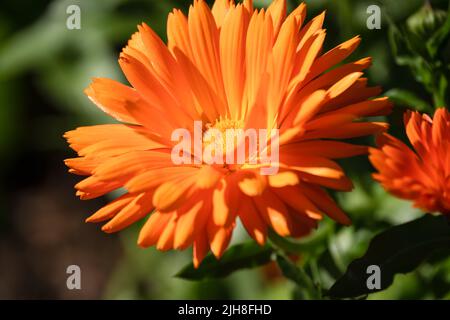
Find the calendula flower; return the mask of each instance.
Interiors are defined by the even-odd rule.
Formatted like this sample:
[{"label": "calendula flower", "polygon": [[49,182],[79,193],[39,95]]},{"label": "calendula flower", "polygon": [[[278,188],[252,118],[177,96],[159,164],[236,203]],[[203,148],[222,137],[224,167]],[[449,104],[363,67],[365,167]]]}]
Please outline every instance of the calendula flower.
[{"label": "calendula flower", "polygon": [[378,171],[373,176],[387,191],[400,198],[414,201],[414,206],[428,212],[440,212],[445,215],[450,215],[450,114],[444,107],[436,110],[433,120],[426,114],[408,111],[404,116],[404,123],[408,137],[413,149],[394,137],[385,133],[379,136],[377,142],[379,149],[370,148],[370,160]]},{"label": "calendula flower", "polygon": [[[323,188],[349,191],[353,186],[341,168],[333,159],[349,157],[367,152],[367,148],[335,140],[374,134],[386,130],[386,123],[360,121],[362,117],[384,115],[390,111],[391,106],[386,98],[369,99],[380,93],[380,87],[368,87],[362,71],[371,65],[370,57],[336,66],[352,53],[361,40],[357,36],[323,54],[322,49],[326,33],[322,26],[325,16],[321,14],[305,24],[306,9],[304,3],[287,15],[285,0],[276,0],[266,9],[255,10],[250,0],[237,4],[228,0],[217,0],[211,10],[203,0],[195,0],[187,17],[178,9],[169,14],[167,25],[167,46],[145,23],[140,26],[120,55],[119,63],[131,86],[107,79],[95,79],[85,92],[97,106],[122,123],[84,127],[66,133],[65,137],[80,157],[65,161],[71,172],[88,177],[75,186],[81,199],[92,199],[121,188],[125,193],[88,218],[89,223],[110,220],[101,228],[106,232],[115,232],[147,217],[137,243],[144,247],[155,245],[160,250],[193,248],[193,259],[196,267],[210,250],[219,258],[228,246],[237,218],[241,221],[251,237],[261,244],[265,243],[269,227],[282,236],[299,237],[309,233],[326,214],[340,223],[349,224],[349,220]],[[196,158],[190,163],[173,163],[172,152],[178,141],[173,141],[173,133],[182,128],[194,135],[200,121],[200,135],[206,136],[213,130],[223,136],[228,129],[278,130],[277,149],[267,146],[279,155],[269,166],[277,168],[276,174],[265,175],[259,170],[268,164],[245,158],[244,163],[210,163]],[[217,145],[200,139],[203,149]],[[227,140],[222,147],[227,154],[231,151]],[[257,143],[272,142],[271,136]]]}]

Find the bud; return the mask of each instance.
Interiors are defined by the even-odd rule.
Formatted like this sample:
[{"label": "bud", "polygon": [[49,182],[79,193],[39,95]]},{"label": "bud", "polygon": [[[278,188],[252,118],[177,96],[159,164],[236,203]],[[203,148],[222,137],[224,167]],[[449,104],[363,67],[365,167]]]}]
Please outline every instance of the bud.
[{"label": "bud", "polygon": [[406,22],[408,31],[412,32],[421,39],[427,40],[445,23],[447,16],[447,12],[439,9],[434,9],[427,3],[420,9],[418,11],[408,18]]}]

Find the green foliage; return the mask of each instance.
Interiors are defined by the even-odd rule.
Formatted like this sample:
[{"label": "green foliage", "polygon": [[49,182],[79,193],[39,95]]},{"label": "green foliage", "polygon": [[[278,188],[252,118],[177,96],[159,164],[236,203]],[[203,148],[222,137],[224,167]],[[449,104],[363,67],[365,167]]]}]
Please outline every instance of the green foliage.
[{"label": "green foliage", "polygon": [[252,268],[266,264],[271,261],[271,257],[274,251],[268,246],[260,246],[252,241],[250,242],[236,245],[228,249],[221,258],[219,262],[211,253],[208,255],[197,269],[191,264],[188,265],[181,270],[176,276],[183,279],[190,280],[197,280],[211,278],[218,278],[227,276],[235,271],[246,268]]},{"label": "green foliage", "polygon": [[432,111],[432,107],[425,101],[412,92],[407,90],[397,89],[391,89],[384,94],[389,97],[392,102],[398,106],[402,106],[424,112],[428,111]]},{"label": "green foliage", "polygon": [[276,259],[278,265],[284,276],[288,279],[292,280],[298,287],[298,289],[304,289],[296,291],[300,293],[300,298],[307,299],[320,299],[321,297],[320,287],[316,287],[312,280],[306,273],[303,268],[299,267],[294,264],[287,258],[281,254],[277,254]]},{"label": "green foliage", "polygon": [[[421,83],[432,97],[434,107],[438,107],[447,106],[450,101],[450,90],[448,86],[450,79],[450,65],[448,59],[448,41],[450,37],[450,6],[447,12],[437,9],[432,9],[429,4],[425,4],[418,12],[413,15],[404,23],[395,23],[390,20],[389,37],[390,44],[394,58],[398,65],[408,67],[412,73],[417,82]],[[408,97],[413,93],[407,93]]]},{"label": "green foliage", "polygon": [[366,282],[368,277],[367,270],[369,266],[374,265],[379,267],[381,271],[381,290],[385,289],[392,284],[395,275],[401,273],[407,273],[414,270],[427,258],[434,252],[441,249],[449,249],[450,245],[450,225],[444,216],[434,216],[428,215],[421,218],[405,224],[393,227],[381,233],[372,239],[366,253],[360,258],[355,260],[349,265],[347,270],[343,276],[331,287],[328,294],[333,297],[338,298],[347,298],[361,296],[375,292],[367,287]]}]

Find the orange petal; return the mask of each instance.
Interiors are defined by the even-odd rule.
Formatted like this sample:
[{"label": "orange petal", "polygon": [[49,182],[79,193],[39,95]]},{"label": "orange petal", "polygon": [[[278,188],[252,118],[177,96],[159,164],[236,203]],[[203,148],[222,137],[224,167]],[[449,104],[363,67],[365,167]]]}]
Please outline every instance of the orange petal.
[{"label": "orange petal", "polygon": [[174,240],[176,224],[176,215],[173,215],[167,224],[159,237],[156,244],[156,248],[161,251],[167,251],[173,249],[174,245]]},{"label": "orange petal", "polygon": [[322,220],[322,214],[320,210],[302,193],[298,186],[294,187],[287,187],[278,189],[274,189],[274,191],[280,199],[281,199],[287,204],[298,212],[306,215],[312,219],[317,220]]},{"label": "orange petal", "polygon": [[91,175],[94,169],[101,163],[99,159],[88,159],[84,157],[79,157],[81,158],[77,158],[65,159],[64,161],[65,165],[70,168],[69,172],[72,173],[79,175]]},{"label": "orange petal", "polygon": [[338,109],[342,107],[362,101],[366,100],[369,98],[379,95],[382,91],[380,87],[367,87],[367,78],[360,78],[349,88],[338,96],[333,99],[329,100],[323,107],[322,111],[334,110]]},{"label": "orange petal", "polygon": [[87,222],[101,222],[113,218],[117,213],[131,202],[136,196],[132,194],[126,193],[103,207],[96,212],[85,220]]},{"label": "orange petal", "polygon": [[168,224],[174,217],[176,215],[173,213],[163,213],[156,211],[152,214],[151,214],[142,228],[139,234],[138,245],[142,247],[147,247],[155,245]]},{"label": "orange petal", "polygon": [[295,126],[306,122],[317,114],[323,104],[326,94],[325,90],[319,90],[314,92],[309,96],[301,102],[298,113],[294,117],[293,124]]},{"label": "orange petal", "polygon": [[265,243],[267,236],[267,225],[261,217],[259,213],[255,207],[251,198],[247,197],[240,202],[239,211],[239,217],[243,225],[249,234],[258,244],[262,245]]},{"label": "orange petal", "polygon": [[269,7],[267,9],[267,13],[271,15],[273,24],[274,36],[276,38],[284,20],[286,16],[286,0],[273,0]]},{"label": "orange petal", "polygon": [[243,6],[246,8],[249,13],[253,13],[253,0],[244,0],[243,2]]},{"label": "orange petal", "polygon": [[[216,0],[213,5],[211,11],[214,17],[216,24],[218,28],[221,28],[224,22],[224,20],[230,8],[230,0]],[[234,2],[233,5],[234,7]]]},{"label": "orange petal", "polygon": [[127,152],[135,150],[148,150],[162,147],[162,145],[153,141],[141,133],[139,126],[131,126],[120,124],[107,124],[105,125],[99,125],[84,127],[80,127],[75,130],[69,131],[64,134],[71,148],[78,152],[79,156],[86,156],[92,158],[115,156]]},{"label": "orange petal", "polygon": [[198,268],[201,262],[209,251],[209,245],[208,238],[206,233],[200,233],[195,240],[193,246],[193,263],[195,268]]},{"label": "orange petal", "polygon": [[245,194],[249,196],[252,196],[261,195],[264,191],[266,187],[267,182],[267,178],[256,173],[255,173],[253,177],[249,177],[245,178],[238,183],[240,190]]},{"label": "orange petal", "polygon": [[[227,16],[223,24],[220,35],[220,55],[223,78],[231,118],[236,118],[241,116],[242,112],[242,105],[243,93],[245,82],[245,55],[247,30],[249,22],[249,18],[242,6],[238,5],[235,9],[231,9],[232,11]],[[233,52],[233,54],[228,53]]]},{"label": "orange petal", "polygon": [[177,167],[173,167],[157,168],[144,172],[141,174],[137,175],[128,181],[125,185],[126,189],[133,193],[146,191],[162,184],[166,182],[175,180],[186,179],[193,176],[198,172],[198,168],[178,166]]},{"label": "orange petal", "polygon": [[227,226],[231,223],[233,216],[232,212],[230,210],[226,201],[225,194],[227,187],[226,181],[223,179],[218,186],[214,189],[213,196],[213,206],[212,215],[214,224],[221,226]]},{"label": "orange petal", "polygon": [[122,53],[119,60],[120,65],[128,80],[139,92],[145,99],[147,103],[153,106],[157,109],[164,110],[172,116],[167,118],[173,123],[175,127],[179,127],[191,129],[193,125],[193,118],[180,106],[178,101],[173,96],[163,85],[157,78],[154,70],[150,70],[141,62],[132,56]]},{"label": "orange petal", "polygon": [[188,21],[190,41],[194,54],[192,60],[205,79],[211,86],[215,94],[216,100],[214,105],[208,106],[210,108],[215,108],[219,114],[226,115],[226,107],[225,103],[226,99],[223,85],[221,68],[220,63],[219,36],[218,29],[213,16],[206,3],[202,0],[195,2],[190,8]]},{"label": "orange petal", "polygon": [[272,192],[267,188],[263,195],[253,198],[256,207],[263,218],[273,229],[277,233],[282,236],[286,236],[290,235],[291,225],[291,219],[289,215],[286,207],[282,201]]},{"label": "orange petal", "polygon": [[299,172],[299,177],[305,181],[310,183],[320,185],[332,189],[343,191],[351,191],[353,188],[353,184],[351,180],[346,176],[342,176],[338,178],[330,177],[315,175],[303,172]]},{"label": "orange petal", "polygon": [[385,131],[388,127],[388,124],[381,122],[363,122],[361,123],[352,123],[344,124],[336,128],[323,129],[319,131],[316,131],[305,134],[304,138],[313,139],[323,138],[342,139],[346,139],[363,136],[375,134]]},{"label": "orange petal", "polygon": [[209,165],[204,165],[197,171],[196,186],[201,189],[207,189],[215,187],[218,182],[223,175],[223,173],[217,169]]},{"label": "orange petal", "polygon": [[168,149],[163,150],[145,151],[132,151],[115,157],[109,158],[101,163],[103,164],[97,166],[97,168],[92,172],[103,181],[113,181],[119,179],[123,179],[123,177],[134,177],[144,172],[161,168],[166,168],[173,165]]},{"label": "orange petal", "polygon": [[357,48],[361,41],[360,35],[355,37],[345,42],[340,44],[334,48],[330,50],[321,56],[316,60],[312,69],[311,68],[311,73],[310,78],[313,78],[344,60],[346,58]]},{"label": "orange petal", "polygon": [[302,47],[309,38],[322,28],[325,16],[325,11],[319,15],[314,18],[307,24],[302,28],[299,36],[301,40],[300,41],[298,48],[299,51],[301,47]]},{"label": "orange petal", "polygon": [[337,82],[330,88],[329,88],[327,92],[327,96],[329,99],[333,99],[340,95],[348,89],[361,77],[363,73],[361,72],[355,72],[346,76]]},{"label": "orange petal", "polygon": [[313,175],[335,179],[338,179],[345,175],[341,167],[335,162],[326,158],[316,156],[308,155],[296,155],[295,153],[291,153],[283,152],[280,156],[280,160],[282,167],[291,168],[289,169],[299,171]]},{"label": "orange petal", "polygon": [[393,105],[391,101],[387,97],[378,98],[373,100],[368,101],[364,101],[344,107],[328,113],[326,114],[352,114],[358,117],[362,117],[386,115],[390,113]]},{"label": "orange petal", "polygon": [[228,246],[231,239],[233,228],[234,230],[234,224],[228,228],[222,227],[215,225],[212,219],[210,219],[207,225],[207,232],[211,250],[214,255],[218,258],[222,256]]},{"label": "orange petal", "polygon": [[106,182],[101,180],[94,176],[91,176],[81,181],[77,184],[75,186],[76,189],[81,192],[80,195],[82,200],[86,200],[96,198],[117,189],[121,187],[123,182],[119,181],[121,180]]},{"label": "orange petal", "polygon": [[298,176],[294,173],[289,171],[285,171],[277,174],[268,176],[268,180],[269,184],[272,188],[281,188],[287,186],[297,185],[299,182]]},{"label": "orange petal", "polygon": [[351,157],[362,154],[367,153],[367,147],[364,146],[354,145],[347,143],[338,141],[320,140],[312,140],[310,141],[302,141],[286,145],[280,146],[280,155],[284,152],[301,154],[305,154],[327,158],[335,159]]},{"label": "orange petal", "polygon": [[168,181],[164,183],[157,188],[153,199],[153,203],[157,209],[165,212],[173,210],[177,208],[187,199],[193,194],[195,190],[192,186],[195,182],[191,177],[187,179],[182,178],[177,180]]},{"label": "orange petal", "polygon": [[[357,61],[342,65],[331,70],[319,76],[310,82],[311,77],[309,73],[307,77],[303,83],[304,85],[297,88],[298,89],[302,88],[297,95],[300,96],[306,95],[310,93],[319,89],[326,89],[330,87],[346,76],[350,74],[355,72],[359,72],[369,67],[371,63],[371,58],[364,58]],[[357,102],[365,99],[358,99]]]},{"label": "orange petal", "polygon": [[[298,24],[295,18],[291,17],[283,23],[278,37],[274,45],[272,55],[269,59],[269,63],[270,81],[268,97],[268,120],[272,122],[285,95],[293,70],[295,57],[296,57],[296,50],[298,43]],[[269,127],[272,123],[268,123]]]},{"label": "orange petal", "polygon": [[292,17],[294,17],[296,20],[299,27],[302,25],[305,19],[306,15],[306,4],[302,2],[302,3],[291,12],[286,20]]},{"label": "orange petal", "polygon": [[164,43],[154,31],[147,25],[144,23],[140,26],[138,26],[147,57],[150,63],[150,69],[154,71],[153,73],[165,89],[172,95],[182,108],[181,112],[186,112],[192,119],[196,119],[198,117],[192,97],[188,80],[187,79],[179,65]]},{"label": "orange petal", "polygon": [[262,74],[266,73],[268,60],[272,50],[273,42],[273,25],[270,16],[265,14],[263,10],[258,13],[254,13],[250,21],[247,34],[246,45],[246,94],[248,101],[249,108],[252,108],[260,91],[260,85],[263,78]]},{"label": "orange petal", "polygon": [[202,201],[198,201],[192,205],[189,201],[184,207],[190,207],[189,209],[181,208],[178,211],[179,216],[177,220],[174,241],[174,249],[180,249],[185,248],[193,242],[195,233],[195,229],[203,229],[206,222],[208,215],[204,212],[202,212],[203,203]]},{"label": "orange petal", "polygon": [[342,211],[331,197],[327,193],[319,187],[308,184],[301,184],[300,187],[301,191],[320,209],[329,216],[329,217],[342,224],[347,225],[351,224],[351,221],[346,214]]},{"label": "orange petal", "polygon": [[326,113],[313,119],[305,125],[305,129],[309,131],[319,131],[325,129],[333,128],[338,127],[345,124],[351,123],[356,118],[355,115],[351,114],[340,113],[336,114],[332,113]]},{"label": "orange petal", "polygon": [[135,100],[139,99],[139,94],[131,88],[116,81],[104,78],[94,78],[93,81],[84,92],[101,110],[120,121],[134,124],[138,123],[125,107],[125,100]]},{"label": "orange petal", "polygon": [[299,88],[301,83],[305,80],[315,62],[316,59],[322,48],[325,38],[326,34],[325,30],[319,31],[308,39],[297,54],[294,71],[295,76],[291,82],[291,86],[295,86]]},{"label": "orange petal", "polygon": [[150,213],[153,208],[152,203],[152,192],[142,193],[143,194],[138,195],[118,213],[106,224],[102,228],[103,231],[109,233],[115,232],[125,228],[134,223],[140,220]]}]

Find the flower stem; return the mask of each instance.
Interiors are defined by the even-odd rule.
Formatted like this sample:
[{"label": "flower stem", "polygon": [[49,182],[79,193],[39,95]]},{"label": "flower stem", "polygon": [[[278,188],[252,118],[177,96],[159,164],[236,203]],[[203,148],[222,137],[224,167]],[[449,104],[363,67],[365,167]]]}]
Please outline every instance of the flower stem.
[{"label": "flower stem", "polygon": [[292,281],[296,284],[298,288],[304,295],[306,299],[316,300],[322,298],[321,290],[320,286],[316,285],[311,277],[305,272],[304,268],[293,262],[287,255],[289,253],[276,244],[279,243],[279,238],[272,235],[269,235],[269,243],[272,247],[276,255],[276,262],[282,273],[286,278]]}]

